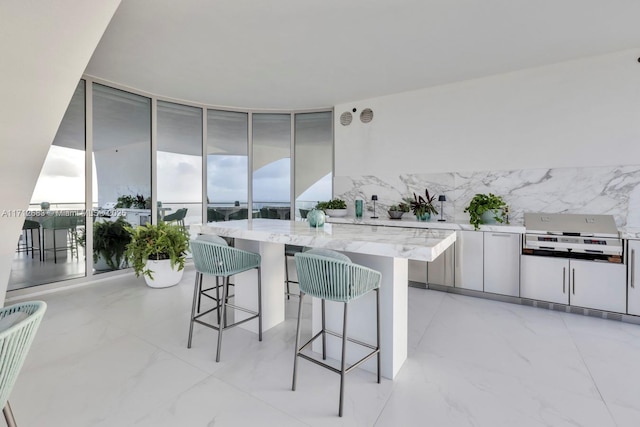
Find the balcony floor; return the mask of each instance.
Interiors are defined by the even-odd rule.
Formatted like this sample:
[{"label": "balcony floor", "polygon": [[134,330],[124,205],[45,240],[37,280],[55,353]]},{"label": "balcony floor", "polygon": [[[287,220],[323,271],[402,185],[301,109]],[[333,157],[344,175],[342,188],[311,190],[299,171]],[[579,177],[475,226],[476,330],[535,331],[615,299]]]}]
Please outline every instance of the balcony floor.
[{"label": "balcony floor", "polygon": [[[287,304],[286,322],[266,332],[261,344],[252,333],[236,327],[225,333],[221,363],[214,363],[217,332],[197,325],[192,349],[185,348],[194,274],[189,266],[180,285],[166,289],[149,289],[142,280],[129,275],[42,297],[50,306],[10,400],[19,426],[119,426],[385,426],[598,426],[637,426],[640,419],[640,326],[434,291],[409,288],[409,356],[395,381],[384,380],[378,385],[373,374],[358,369],[347,376],[344,418],[337,417],[339,376],[301,359],[297,392],[290,391],[297,300],[293,297]],[[308,332],[310,325],[308,316],[303,325]]]}]

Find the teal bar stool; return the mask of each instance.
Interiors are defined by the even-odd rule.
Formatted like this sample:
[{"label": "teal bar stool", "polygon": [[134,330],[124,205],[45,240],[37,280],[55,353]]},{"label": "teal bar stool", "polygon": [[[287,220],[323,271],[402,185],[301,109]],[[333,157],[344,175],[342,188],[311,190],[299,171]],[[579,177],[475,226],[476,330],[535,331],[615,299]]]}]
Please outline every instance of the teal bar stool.
[{"label": "teal bar stool", "polygon": [[[198,239],[191,241],[191,250],[196,271],[196,275],[188,340],[187,348],[191,348],[194,323],[206,326],[218,331],[218,336],[216,356],[216,362],[220,361],[220,357],[223,331],[254,319],[258,318],[258,331],[259,341],[262,341],[261,279],[261,256],[257,254],[228,246],[226,241],[218,236],[201,235]],[[229,303],[228,291],[229,287],[229,277],[246,271],[257,268],[257,277],[258,307],[257,311],[252,310]],[[248,313],[252,316],[231,324],[227,323],[227,307]],[[207,311],[200,312],[200,297],[204,295],[215,301],[215,306]],[[202,290],[202,278],[204,274],[216,277],[216,286]],[[214,311],[217,315],[217,324],[208,323],[200,318]],[[212,289],[216,289],[216,297],[211,296],[206,293]],[[222,277],[222,285],[218,284]],[[221,287],[222,295],[218,295]]]},{"label": "teal bar stool", "polygon": [[16,422],[8,400],[17,378],[26,358],[31,345],[47,307],[43,301],[31,301],[17,304],[0,309],[0,356],[0,405],[3,409],[3,413],[8,427],[16,427]]},{"label": "teal bar stool", "polygon": [[298,282],[290,279],[289,270],[289,266],[288,259],[294,257],[296,253],[299,253],[306,249],[302,246],[292,245],[285,245],[285,281],[286,289],[285,294],[288,301],[291,295],[296,296],[299,295],[295,293],[291,293],[290,288],[290,283],[298,284]]},{"label": "teal bar stool", "polygon": [[[334,251],[323,249],[312,249],[308,251],[295,254],[295,259],[300,291],[292,386],[294,392],[296,388],[298,357],[302,358],[317,364],[333,372],[340,374],[339,416],[343,416],[344,388],[345,375],[349,372],[374,356],[377,356],[377,382],[380,383],[380,302],[379,291],[381,276],[379,272],[366,267],[355,264],[345,255]],[[371,291],[376,291],[376,344],[373,345],[347,337],[347,311],[349,302],[357,299]],[[300,347],[300,330],[303,301],[305,294],[322,299],[322,329],[306,343]],[[323,360],[326,360],[326,333],[342,339],[341,370],[301,352],[318,338],[322,337]],[[325,304],[326,300],[344,303],[343,326],[342,334],[325,329]],[[346,346],[348,341],[373,350],[353,364],[347,367],[346,362]]]}]

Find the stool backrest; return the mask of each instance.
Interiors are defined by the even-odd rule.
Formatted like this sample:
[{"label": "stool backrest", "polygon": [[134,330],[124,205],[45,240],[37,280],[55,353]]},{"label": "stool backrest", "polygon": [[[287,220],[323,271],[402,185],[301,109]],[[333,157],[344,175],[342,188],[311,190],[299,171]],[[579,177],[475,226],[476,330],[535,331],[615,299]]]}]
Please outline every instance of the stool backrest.
[{"label": "stool backrest", "polygon": [[201,273],[217,276],[230,276],[259,266],[261,260],[260,255],[225,245],[200,239],[191,240],[191,250],[196,270]]},{"label": "stool backrest", "polygon": [[0,309],[0,346],[0,407],[4,408],[28,353],[30,347],[47,307],[43,301],[31,301],[17,304]]},{"label": "stool backrest", "polygon": [[341,302],[346,302],[355,299],[380,286],[381,274],[375,270],[353,263],[345,256],[346,260],[335,256],[336,252],[330,251],[322,253],[317,250],[309,251],[295,254],[295,260],[300,290],[304,293],[319,298]]}]

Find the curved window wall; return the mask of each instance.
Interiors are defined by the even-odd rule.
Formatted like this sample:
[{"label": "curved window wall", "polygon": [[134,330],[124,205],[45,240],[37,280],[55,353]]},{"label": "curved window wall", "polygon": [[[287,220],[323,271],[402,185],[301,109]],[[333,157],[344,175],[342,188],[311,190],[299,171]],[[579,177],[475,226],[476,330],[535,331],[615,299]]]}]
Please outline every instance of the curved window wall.
[{"label": "curved window wall", "polygon": [[[331,109],[316,111],[272,111],[232,110],[174,101],[127,88],[121,88],[87,76],[80,81],[51,147],[32,197],[32,210],[77,210],[75,226],[56,232],[58,251],[48,251],[53,234],[45,229],[45,243],[40,236],[34,246],[45,256],[24,251],[25,244],[33,243],[26,233],[20,238],[9,284],[11,290],[70,279],[82,282],[88,276],[128,267],[126,263],[113,259],[103,260],[99,249],[104,225],[114,223],[122,216],[132,226],[175,217],[178,212],[186,212],[179,220],[188,229],[190,224],[251,218],[263,218],[304,220],[303,212],[322,200],[329,200],[332,195],[333,167],[333,113]],[[92,248],[85,255],[85,245]]]}]

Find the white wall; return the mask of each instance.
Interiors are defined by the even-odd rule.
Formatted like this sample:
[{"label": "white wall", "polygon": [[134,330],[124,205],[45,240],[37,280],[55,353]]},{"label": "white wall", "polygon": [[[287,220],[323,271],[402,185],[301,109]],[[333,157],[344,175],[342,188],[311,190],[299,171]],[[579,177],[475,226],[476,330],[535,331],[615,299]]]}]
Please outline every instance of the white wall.
[{"label": "white wall", "polygon": [[[335,176],[386,175],[481,170],[509,170],[516,169],[640,164],[640,49],[636,49],[426,89],[335,106]],[[353,108],[358,109],[350,126],[339,124],[340,114]],[[374,119],[368,125],[359,121],[360,110],[368,107],[374,111]]]},{"label": "white wall", "polygon": [[34,2],[19,0],[3,0],[0,4],[0,56],[2,60],[0,71],[0,180],[3,184],[0,204],[0,305],[4,301],[11,265],[24,217],[19,214],[7,217],[6,213],[27,209],[37,179],[48,150],[80,78],[97,44],[121,0],[103,0],[99,2],[89,2],[81,0],[53,0]]}]

